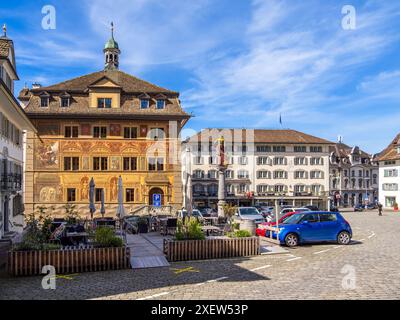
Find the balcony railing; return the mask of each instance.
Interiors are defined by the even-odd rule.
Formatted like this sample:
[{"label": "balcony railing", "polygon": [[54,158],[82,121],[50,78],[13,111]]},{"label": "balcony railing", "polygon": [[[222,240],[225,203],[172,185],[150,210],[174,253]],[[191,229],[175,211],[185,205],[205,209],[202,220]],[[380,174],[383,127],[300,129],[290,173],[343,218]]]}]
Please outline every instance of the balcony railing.
[{"label": "balcony railing", "polygon": [[20,174],[4,174],[2,175],[1,176],[1,182],[0,187],[2,191],[21,191],[22,189],[22,175]]}]

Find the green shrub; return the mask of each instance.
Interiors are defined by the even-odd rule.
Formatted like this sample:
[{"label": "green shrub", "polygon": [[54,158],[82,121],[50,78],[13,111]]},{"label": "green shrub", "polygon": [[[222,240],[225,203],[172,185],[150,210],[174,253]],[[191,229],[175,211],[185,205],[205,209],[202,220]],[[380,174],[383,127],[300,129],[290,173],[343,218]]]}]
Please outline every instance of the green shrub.
[{"label": "green shrub", "polygon": [[201,228],[201,224],[200,223],[195,217],[191,217],[190,219],[186,218],[184,223],[181,219],[179,219],[177,225],[177,230],[175,235],[176,239],[177,240],[181,241],[182,240],[204,240],[205,236]]},{"label": "green shrub", "polygon": [[233,225],[232,226],[233,230],[239,230],[240,228],[240,223],[236,222],[231,224]]},{"label": "green shrub", "polygon": [[123,243],[122,239],[116,236],[115,237],[114,231],[112,228],[108,227],[98,227],[95,232],[95,241],[98,246],[103,247],[122,247]]},{"label": "green shrub", "polygon": [[28,214],[26,217],[26,228],[22,238],[22,241],[14,246],[13,249],[17,251],[28,251],[49,250],[53,249],[46,249],[52,246],[48,242],[50,238],[51,234],[50,228],[52,220],[50,216],[47,213],[45,207],[38,207],[36,214],[34,213]]},{"label": "green shrub", "polygon": [[238,231],[227,233],[228,237],[233,238],[243,238],[250,237],[252,236],[250,232],[246,230],[236,230]]}]

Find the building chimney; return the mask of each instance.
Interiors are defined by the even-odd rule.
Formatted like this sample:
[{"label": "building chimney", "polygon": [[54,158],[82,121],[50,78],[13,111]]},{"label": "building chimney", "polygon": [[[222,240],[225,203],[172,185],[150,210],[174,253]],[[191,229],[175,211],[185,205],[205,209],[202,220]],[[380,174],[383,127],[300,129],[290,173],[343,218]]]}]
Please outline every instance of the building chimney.
[{"label": "building chimney", "polygon": [[37,84],[36,82],[32,84],[32,89],[37,89],[42,87],[42,85],[38,83]]},{"label": "building chimney", "polygon": [[343,136],[339,135],[338,136],[338,143],[342,143],[343,141]]}]

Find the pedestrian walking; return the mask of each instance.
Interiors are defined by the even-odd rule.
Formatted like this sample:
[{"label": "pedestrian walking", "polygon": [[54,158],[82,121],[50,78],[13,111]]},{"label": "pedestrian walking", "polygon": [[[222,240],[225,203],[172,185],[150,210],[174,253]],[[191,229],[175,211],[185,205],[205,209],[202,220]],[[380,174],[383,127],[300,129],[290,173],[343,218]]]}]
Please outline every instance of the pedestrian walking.
[{"label": "pedestrian walking", "polygon": [[379,216],[382,216],[382,211],[383,207],[381,203],[378,203],[378,208]]}]

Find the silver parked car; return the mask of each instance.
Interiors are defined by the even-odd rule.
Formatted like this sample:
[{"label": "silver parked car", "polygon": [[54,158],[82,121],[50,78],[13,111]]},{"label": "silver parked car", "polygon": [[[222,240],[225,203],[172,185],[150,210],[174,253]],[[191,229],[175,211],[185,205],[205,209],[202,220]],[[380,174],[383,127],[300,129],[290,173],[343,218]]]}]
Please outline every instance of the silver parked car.
[{"label": "silver parked car", "polygon": [[265,222],[264,218],[256,208],[252,207],[239,207],[236,212],[235,215],[235,220],[252,220],[257,224],[259,224]]}]

